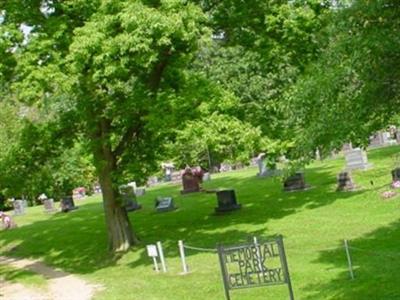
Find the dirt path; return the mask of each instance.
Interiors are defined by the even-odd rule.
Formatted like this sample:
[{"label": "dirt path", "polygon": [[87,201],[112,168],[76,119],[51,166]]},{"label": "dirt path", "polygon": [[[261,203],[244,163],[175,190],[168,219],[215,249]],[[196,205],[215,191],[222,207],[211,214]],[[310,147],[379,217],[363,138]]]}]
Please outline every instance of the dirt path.
[{"label": "dirt path", "polygon": [[43,263],[37,260],[23,259],[18,259],[0,256],[0,264],[5,264],[16,268],[28,270],[42,275],[46,278],[48,285],[46,290],[39,290],[27,288],[20,284],[16,284],[0,281],[1,290],[0,295],[0,299],[31,300],[91,300],[95,292],[102,289],[101,286],[90,284],[74,275],[48,267]]}]

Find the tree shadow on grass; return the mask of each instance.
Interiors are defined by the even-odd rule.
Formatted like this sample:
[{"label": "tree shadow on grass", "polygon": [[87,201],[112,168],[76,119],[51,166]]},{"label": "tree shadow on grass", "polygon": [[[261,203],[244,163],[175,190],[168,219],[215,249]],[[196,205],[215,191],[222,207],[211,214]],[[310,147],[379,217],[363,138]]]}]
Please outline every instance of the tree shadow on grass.
[{"label": "tree shadow on grass", "polygon": [[37,221],[29,225],[24,226],[12,230],[0,232],[0,244],[3,250],[2,255],[37,259],[41,259],[46,264],[61,268],[66,271],[74,273],[90,273],[98,269],[115,264],[115,259],[107,252],[107,244],[104,221],[104,216],[101,203],[88,203],[81,206],[78,210],[68,213],[57,213],[44,220]]},{"label": "tree shadow on grass", "polygon": [[349,241],[350,250],[354,269],[355,279],[351,281],[347,266],[347,260],[343,246],[338,246],[336,250],[326,251],[321,251],[319,259],[315,262],[325,264],[336,268],[340,268],[344,270],[337,278],[327,283],[309,285],[304,289],[315,291],[313,295],[304,299],[309,300],[326,299],[357,300],[396,300],[400,299],[400,278],[398,275],[398,270],[400,263],[400,248],[398,242],[400,238],[400,221],[396,221],[390,225],[374,231],[360,238]]},{"label": "tree shadow on grass", "polygon": [[[158,241],[163,241],[167,257],[178,257],[177,240],[183,240],[194,246],[213,248],[219,243],[232,244],[247,240],[251,236],[269,236],[285,232],[271,232],[267,226],[268,221],[282,218],[303,210],[314,209],[331,204],[338,200],[347,198],[365,192],[341,193],[335,192],[336,179],[333,167],[312,169],[306,173],[306,179],[314,188],[307,191],[288,193],[282,192],[282,183],[276,179],[259,180],[252,176],[238,176],[228,175],[205,184],[207,188],[230,187],[235,189],[238,202],[242,204],[242,209],[223,215],[215,215],[214,210],[217,202],[215,194],[200,193],[184,195],[180,195],[180,185],[165,186],[154,188],[138,199],[143,206],[142,210],[129,214],[132,224],[141,241],[140,245],[132,250],[139,253],[140,258],[131,263],[132,267],[151,264],[143,246]],[[0,246],[7,251],[4,255],[23,257],[40,258],[46,264],[61,268],[67,272],[86,274],[115,264],[117,259],[108,252],[103,209],[101,203],[83,203],[78,210],[65,214],[56,214],[46,219],[6,232],[1,232]],[[159,195],[174,197],[178,210],[166,213],[155,213],[154,200]]]},{"label": "tree shadow on grass", "polygon": [[[281,219],[297,212],[304,210],[314,209],[331,204],[336,201],[362,194],[364,190],[353,192],[336,192],[336,177],[331,175],[335,168],[320,168],[312,170],[306,176],[306,180],[314,187],[310,190],[288,193],[282,191],[282,184],[280,180],[272,178],[260,180],[255,177],[236,178],[227,174],[226,177],[215,179],[205,184],[206,189],[220,188],[234,188],[238,202],[242,204],[242,209],[222,215],[216,215],[213,210],[217,205],[216,195],[208,193],[198,193],[180,196],[178,188],[159,189],[149,192],[143,204],[145,208],[153,198],[159,195],[168,196],[173,196],[179,209],[175,211],[161,214],[138,215],[134,222],[139,231],[143,244],[150,244],[161,240],[169,258],[179,256],[177,241],[182,240],[192,246],[213,249],[220,243],[227,245],[247,242],[251,236],[268,236],[280,234],[286,235],[284,232],[272,232],[268,227],[268,221]],[[152,264],[144,250],[140,258],[131,264],[132,268],[144,264]],[[195,255],[197,252],[190,251],[188,255]]]}]

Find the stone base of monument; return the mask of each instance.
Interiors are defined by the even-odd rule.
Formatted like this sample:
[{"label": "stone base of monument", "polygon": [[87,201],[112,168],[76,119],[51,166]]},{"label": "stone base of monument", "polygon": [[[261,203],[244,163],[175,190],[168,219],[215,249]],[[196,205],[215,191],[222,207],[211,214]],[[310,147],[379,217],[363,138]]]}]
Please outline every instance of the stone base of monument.
[{"label": "stone base of monument", "polygon": [[172,211],[178,208],[174,206],[173,198],[171,197],[157,197],[155,203],[155,207],[157,212],[165,212]]},{"label": "stone base of monument", "polygon": [[290,176],[284,181],[284,185],[283,189],[288,192],[295,191],[307,190],[307,189],[311,188],[311,186],[305,183],[304,174],[305,173],[300,172],[296,172],[294,175]]},{"label": "stone base of monument", "polygon": [[240,209],[242,204],[238,204],[236,199],[235,192],[234,190],[217,190],[216,193],[218,201],[218,207],[215,208],[215,212],[218,213],[223,213]]},{"label": "stone base of monument", "polygon": [[195,188],[197,189],[191,189],[181,190],[180,192],[182,195],[185,194],[200,192],[202,190],[199,188]]},{"label": "stone base of monument", "polygon": [[74,210],[78,208],[79,207],[75,206],[74,201],[72,196],[68,196],[61,199],[61,211],[64,212],[68,212]]},{"label": "stone base of monument", "polygon": [[344,171],[344,172],[339,173],[337,179],[337,187],[336,191],[355,191],[357,188],[355,184],[353,182],[351,175],[351,173],[349,172]]}]

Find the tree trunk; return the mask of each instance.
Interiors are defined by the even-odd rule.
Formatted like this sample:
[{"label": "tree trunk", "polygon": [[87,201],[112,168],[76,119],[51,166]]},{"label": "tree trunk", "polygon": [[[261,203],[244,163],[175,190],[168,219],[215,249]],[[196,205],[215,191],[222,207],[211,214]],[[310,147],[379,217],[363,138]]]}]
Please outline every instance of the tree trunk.
[{"label": "tree trunk", "polygon": [[103,196],[103,203],[105,215],[105,219],[107,228],[109,249],[114,252],[126,251],[137,242],[137,240],[132,230],[131,224],[126,209],[118,199],[118,193],[114,190],[111,179],[111,172],[103,172],[100,173],[100,178],[99,178]]},{"label": "tree trunk", "polygon": [[101,129],[103,139],[102,142],[96,144],[94,151],[96,162],[96,167],[99,177],[100,185],[102,190],[105,219],[107,228],[109,249],[114,252],[126,251],[138,241],[133,233],[131,224],[126,210],[122,202],[117,188],[113,184],[112,177],[113,173],[116,169],[116,159],[107,140],[103,138],[107,132],[107,125],[103,125]]}]

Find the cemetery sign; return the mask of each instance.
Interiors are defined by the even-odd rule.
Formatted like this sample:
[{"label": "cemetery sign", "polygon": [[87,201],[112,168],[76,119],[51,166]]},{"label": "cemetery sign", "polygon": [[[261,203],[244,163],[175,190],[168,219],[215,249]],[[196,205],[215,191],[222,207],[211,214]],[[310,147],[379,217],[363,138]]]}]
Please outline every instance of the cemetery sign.
[{"label": "cemetery sign", "polygon": [[267,286],[285,284],[288,286],[290,299],[294,299],[284,248],[282,236],[278,236],[276,239],[260,242],[255,239],[254,243],[243,245],[229,247],[219,246],[218,251],[219,259],[222,273],[226,299],[230,300],[229,290],[262,286]]}]

